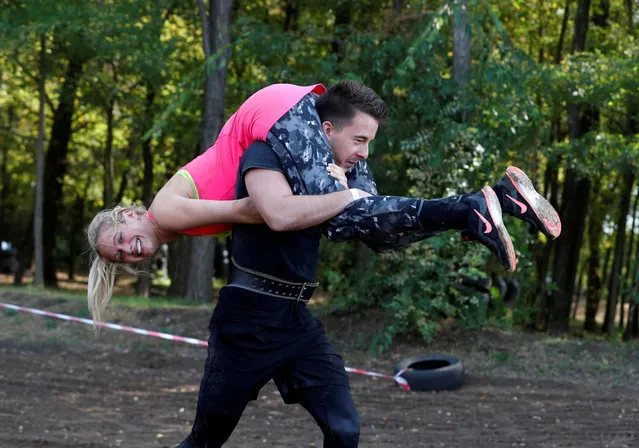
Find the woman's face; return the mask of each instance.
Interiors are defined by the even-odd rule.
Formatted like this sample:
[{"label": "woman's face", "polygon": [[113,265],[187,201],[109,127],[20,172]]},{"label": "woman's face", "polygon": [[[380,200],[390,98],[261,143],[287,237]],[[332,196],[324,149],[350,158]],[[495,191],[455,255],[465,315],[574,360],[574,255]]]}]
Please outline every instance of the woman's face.
[{"label": "woman's face", "polygon": [[142,261],[152,256],[160,245],[152,223],[145,215],[139,215],[132,212],[125,212],[125,220],[122,224],[115,226],[106,226],[98,238],[98,252],[100,256],[109,261],[116,263],[133,263]]}]

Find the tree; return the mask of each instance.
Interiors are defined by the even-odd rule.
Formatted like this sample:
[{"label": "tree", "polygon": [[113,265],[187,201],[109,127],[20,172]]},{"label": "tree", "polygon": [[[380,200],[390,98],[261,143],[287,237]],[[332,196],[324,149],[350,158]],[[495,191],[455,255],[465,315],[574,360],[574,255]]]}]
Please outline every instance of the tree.
[{"label": "tree", "polygon": [[[202,140],[200,150],[201,154],[213,145],[224,123],[224,98],[226,89],[227,67],[230,56],[230,34],[231,16],[233,0],[209,0],[208,11],[202,0],[198,0],[202,22],[203,42],[204,51],[207,62],[207,72],[204,108],[202,120]],[[191,242],[191,254],[186,295],[204,302],[210,301],[212,297],[212,285],[215,249],[215,239],[207,237],[194,237]]]},{"label": "tree", "polygon": [[627,217],[629,212],[631,199],[632,190],[634,185],[635,175],[631,168],[626,167],[620,176],[623,187],[618,211],[617,230],[611,275],[611,282],[606,311],[605,332],[610,336],[614,335],[617,303],[620,283],[619,279],[623,260],[623,255],[625,246],[626,228]]},{"label": "tree", "polygon": [[45,73],[46,44],[46,37],[43,33],[40,37],[40,57],[39,98],[38,135],[36,153],[36,194],[34,216],[34,237],[35,259],[35,285],[42,288],[45,284],[44,277],[43,230],[44,170],[45,108],[46,97],[45,88],[46,71]]},{"label": "tree", "polygon": [[[582,243],[588,207],[590,191],[590,179],[572,167],[567,169],[565,179],[560,210],[560,215],[564,229],[571,229],[563,234],[556,243],[553,267],[553,280],[557,285],[557,289],[551,293],[548,328],[551,333],[558,333],[565,332],[569,325],[570,309],[575,286],[575,281],[579,259],[579,253]],[[569,136],[572,141],[577,141],[591,130],[595,120],[591,111],[577,104],[572,103],[567,105]],[[579,0],[575,21],[572,54],[578,54],[585,50],[589,18],[590,0]]]}]

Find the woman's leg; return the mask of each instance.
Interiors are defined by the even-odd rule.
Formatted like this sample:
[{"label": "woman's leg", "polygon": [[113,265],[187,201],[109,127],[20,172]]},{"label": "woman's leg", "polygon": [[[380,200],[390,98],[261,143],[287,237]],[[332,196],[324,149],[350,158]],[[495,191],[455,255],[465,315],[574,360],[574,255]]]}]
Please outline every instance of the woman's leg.
[{"label": "woman's leg", "polygon": [[[501,210],[497,197],[491,187],[484,187],[483,191],[472,194],[432,200],[386,196],[372,196],[356,200],[326,224],[326,233],[329,239],[338,242],[350,239],[361,239],[372,248],[379,251],[402,247],[409,241],[418,241],[439,232],[451,229],[465,230],[476,240],[489,248],[509,271],[515,269],[515,260],[509,235],[502,221]],[[283,116],[271,129],[267,137],[267,141],[280,159],[294,194],[324,194],[344,189],[339,183],[327,174],[326,165],[335,161],[315,108],[315,95],[309,94]],[[360,164],[350,175],[349,182],[364,190],[374,194],[378,191],[366,165],[360,160]],[[388,238],[389,234],[403,234],[417,232],[404,239]]]}]

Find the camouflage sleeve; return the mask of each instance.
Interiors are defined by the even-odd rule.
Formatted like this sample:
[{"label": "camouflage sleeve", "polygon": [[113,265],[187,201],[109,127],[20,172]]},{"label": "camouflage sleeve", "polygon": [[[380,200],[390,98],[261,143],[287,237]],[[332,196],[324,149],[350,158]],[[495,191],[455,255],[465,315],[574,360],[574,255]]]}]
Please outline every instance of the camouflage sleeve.
[{"label": "camouflage sleeve", "polygon": [[365,160],[361,160],[346,173],[348,184],[350,188],[356,188],[367,192],[374,196],[379,194],[371,173]]},{"label": "camouflage sleeve", "polygon": [[346,207],[340,214],[329,220],[326,226],[325,233],[330,240],[336,242],[342,242],[347,240],[365,237],[369,239],[384,239],[390,234],[395,234],[422,229],[417,216],[420,199],[385,196],[370,196],[353,202]]},{"label": "camouflage sleeve", "polygon": [[366,237],[360,238],[362,242],[374,251],[378,253],[402,249],[416,242],[418,242],[440,234],[443,231],[421,230],[416,230],[398,234],[377,235],[370,238]]}]

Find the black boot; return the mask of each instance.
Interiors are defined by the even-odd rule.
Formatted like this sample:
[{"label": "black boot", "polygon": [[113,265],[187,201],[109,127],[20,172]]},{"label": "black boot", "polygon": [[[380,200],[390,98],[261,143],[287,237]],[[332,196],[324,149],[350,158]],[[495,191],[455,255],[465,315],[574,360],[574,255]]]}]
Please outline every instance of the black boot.
[{"label": "black boot", "polygon": [[470,206],[470,210],[468,214],[468,228],[462,231],[462,238],[466,240],[475,240],[487,247],[495,254],[504,268],[508,271],[514,271],[516,268],[516,259],[513,246],[507,230],[503,224],[501,208],[497,197],[491,186],[486,186],[479,192],[468,196],[462,200]]}]

